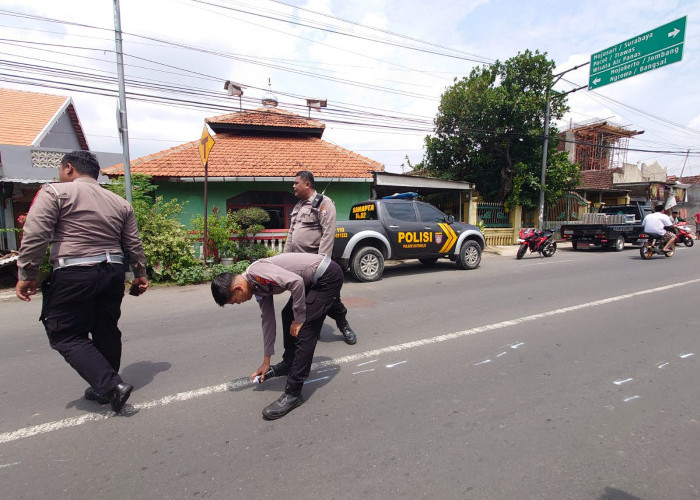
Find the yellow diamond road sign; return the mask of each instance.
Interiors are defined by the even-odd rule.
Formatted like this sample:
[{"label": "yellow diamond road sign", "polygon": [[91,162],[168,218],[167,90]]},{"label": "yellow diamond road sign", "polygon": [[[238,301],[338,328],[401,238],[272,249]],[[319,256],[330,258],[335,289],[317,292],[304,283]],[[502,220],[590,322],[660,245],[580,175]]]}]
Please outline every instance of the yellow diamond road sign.
[{"label": "yellow diamond road sign", "polygon": [[207,126],[205,124],[202,134],[201,138],[199,142],[199,151],[201,160],[204,165],[207,163],[209,154],[214,145],[215,141],[209,133]]}]

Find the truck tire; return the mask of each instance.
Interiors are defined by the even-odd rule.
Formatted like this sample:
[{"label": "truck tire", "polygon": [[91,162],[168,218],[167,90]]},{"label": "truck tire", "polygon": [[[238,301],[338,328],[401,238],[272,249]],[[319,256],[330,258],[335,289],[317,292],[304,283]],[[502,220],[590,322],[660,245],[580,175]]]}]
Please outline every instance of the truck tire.
[{"label": "truck tire", "polygon": [[624,236],[620,235],[619,235],[611,247],[614,250],[618,252],[624,250],[625,244],[625,240]]},{"label": "truck tire", "polygon": [[464,242],[461,247],[459,253],[456,263],[459,269],[474,269],[479,266],[481,258],[481,247],[477,242],[470,240]]},{"label": "truck tire", "polygon": [[353,254],[350,264],[350,271],[353,277],[359,281],[364,282],[371,282],[379,280],[383,274],[384,266],[384,259],[382,253],[374,247],[369,246],[360,248]]}]

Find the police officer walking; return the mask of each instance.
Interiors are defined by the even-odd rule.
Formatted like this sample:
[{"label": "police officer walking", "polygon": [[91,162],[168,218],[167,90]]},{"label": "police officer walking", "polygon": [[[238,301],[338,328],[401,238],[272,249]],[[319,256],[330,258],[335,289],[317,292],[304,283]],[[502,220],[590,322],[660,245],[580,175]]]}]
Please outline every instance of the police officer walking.
[{"label": "police officer walking", "polygon": [[27,303],[36,292],[39,266],[49,243],[52,272],[42,284],[42,308],[40,318],[44,325],[50,344],[90,385],[85,392],[85,398],[109,405],[116,413],[121,410],[134,388],[122,380],[118,374],[121,358],[121,333],[118,327],[121,303],[124,293],[125,270],[124,249],[130,257],[135,277],[131,293],[137,296],[148,289],[145,256],[131,205],[119,196],[101,187],[97,181],[100,169],[96,156],[86,151],[75,151],[64,155],[61,161],[58,184],[47,184],[39,191],[27,215],[18,262],[18,281],[15,294]]},{"label": "police officer walking", "polygon": [[[299,199],[292,212],[290,226],[284,249],[284,253],[292,252],[297,253],[311,253],[332,256],[335,235],[336,213],[333,201],[327,196],[316,192],[314,177],[310,171],[300,171],[296,173],[293,188],[295,197]],[[352,345],[356,343],[357,339],[346,318],[347,310],[339,297],[326,314],[334,320],[346,343]],[[283,315],[292,308],[291,299],[283,309]]]},{"label": "police officer walking", "polygon": [[[282,417],[303,403],[301,392],[304,382],[309,376],[315,349],[327,311],[337,302],[343,283],[343,270],[327,256],[315,254],[283,253],[270,258],[258,260],[249,266],[245,272],[239,275],[224,273],[214,278],[211,285],[213,299],[222,307],[226,304],[238,304],[248,301],[254,294],[261,310],[264,350],[263,364],[251,375],[251,382],[258,378],[260,382],[270,377],[288,375],[285,391],[277,400],[263,409],[263,418],[270,420]],[[284,352],[282,361],[273,367],[270,366],[271,356],[275,353],[276,323],[273,296],[290,291],[292,307],[288,315],[282,314],[284,342]]]}]

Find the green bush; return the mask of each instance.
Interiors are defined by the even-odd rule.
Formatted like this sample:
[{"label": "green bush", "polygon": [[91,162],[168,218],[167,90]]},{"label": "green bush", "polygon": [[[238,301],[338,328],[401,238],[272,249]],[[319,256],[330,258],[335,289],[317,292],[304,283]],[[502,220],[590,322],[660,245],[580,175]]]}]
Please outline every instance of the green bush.
[{"label": "green bush", "polygon": [[225,266],[221,264],[215,264],[207,267],[200,263],[179,270],[174,280],[178,285],[184,285],[202,283],[210,281],[216,276],[225,272],[230,272],[236,274],[240,274],[245,271],[250,264],[249,261],[241,260],[230,266]]},{"label": "green bush", "polygon": [[[186,204],[179,204],[177,198],[165,203],[161,197],[154,196],[154,192],[157,187],[150,183],[150,177],[138,174],[132,175],[132,204],[146,256],[147,272],[149,279],[155,282],[175,281],[181,270],[190,268],[198,264],[192,253],[192,247],[186,227],[180,223],[178,217]],[[119,177],[105,187],[111,191],[124,197],[125,191],[123,177]]]}]

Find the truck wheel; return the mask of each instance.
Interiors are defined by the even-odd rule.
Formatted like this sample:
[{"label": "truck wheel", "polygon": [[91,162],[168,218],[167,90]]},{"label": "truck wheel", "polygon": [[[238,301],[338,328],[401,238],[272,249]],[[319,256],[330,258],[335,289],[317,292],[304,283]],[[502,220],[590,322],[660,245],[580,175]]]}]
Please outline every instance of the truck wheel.
[{"label": "truck wheel", "polygon": [[624,250],[625,243],[625,239],[623,235],[619,235],[612,246],[613,249],[618,252]]},{"label": "truck wheel", "polygon": [[459,253],[457,260],[457,267],[460,269],[474,269],[479,266],[481,258],[481,248],[477,242],[469,240],[464,242],[461,247]]},{"label": "truck wheel", "polygon": [[373,247],[362,247],[355,252],[351,260],[350,269],[352,276],[359,281],[366,282],[370,282],[379,280],[383,274],[384,264],[384,259],[382,253],[377,249]]},{"label": "truck wheel", "polygon": [[437,262],[438,258],[436,257],[432,258],[422,258],[418,260],[425,266],[428,267],[433,265]]}]

